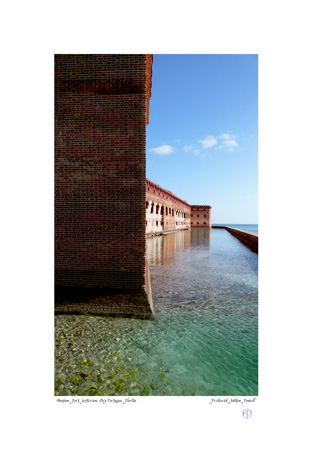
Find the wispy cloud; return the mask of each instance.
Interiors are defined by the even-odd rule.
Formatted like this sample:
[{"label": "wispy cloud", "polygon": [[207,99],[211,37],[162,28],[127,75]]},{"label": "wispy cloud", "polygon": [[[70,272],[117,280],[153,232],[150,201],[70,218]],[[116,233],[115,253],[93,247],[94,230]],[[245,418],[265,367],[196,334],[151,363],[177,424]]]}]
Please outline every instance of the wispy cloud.
[{"label": "wispy cloud", "polygon": [[222,133],[224,134],[221,134],[219,138],[221,139],[219,140],[227,140],[231,139],[231,135],[227,133]]},{"label": "wispy cloud", "polygon": [[206,149],[211,148],[217,144],[218,142],[216,138],[212,136],[207,136],[205,139],[201,140],[199,140],[199,143],[201,143],[203,148]]},{"label": "wispy cloud", "polygon": [[174,152],[174,148],[169,145],[163,145],[158,147],[149,149],[149,152],[160,155],[168,155]]},{"label": "wispy cloud", "polygon": [[223,145],[227,147],[237,147],[238,145],[235,139],[231,139],[233,140],[227,140],[223,142]]},{"label": "wispy cloud", "polygon": [[197,141],[202,145],[203,149],[209,149],[214,148],[218,150],[222,150],[222,149],[227,152],[231,152],[238,146],[235,135],[234,135],[230,133],[223,133],[218,136],[215,136],[209,135],[204,139]]},{"label": "wispy cloud", "polygon": [[221,144],[218,147],[218,149],[222,149],[226,151],[227,152],[232,152],[236,146],[237,148],[238,146],[238,145],[236,141],[236,137],[232,134],[226,133],[224,133],[220,135]]},{"label": "wispy cloud", "polygon": [[194,149],[194,146],[192,145],[187,145],[189,146],[184,146],[183,149],[185,152],[190,153],[191,153],[196,156],[200,156],[201,155],[201,151],[198,149]]},{"label": "wispy cloud", "polygon": [[[216,136],[210,135],[206,136],[205,139],[200,140],[195,144],[185,145],[182,150],[187,153],[201,158],[212,157],[212,155],[209,150],[222,150],[226,152],[232,152],[238,145],[236,138],[237,137],[230,132],[214,135]],[[151,149],[151,151],[155,151],[155,153],[170,153],[172,152],[159,151],[159,149],[170,147],[171,146],[161,146],[161,148]],[[198,142],[201,146],[202,150],[198,148]]]}]

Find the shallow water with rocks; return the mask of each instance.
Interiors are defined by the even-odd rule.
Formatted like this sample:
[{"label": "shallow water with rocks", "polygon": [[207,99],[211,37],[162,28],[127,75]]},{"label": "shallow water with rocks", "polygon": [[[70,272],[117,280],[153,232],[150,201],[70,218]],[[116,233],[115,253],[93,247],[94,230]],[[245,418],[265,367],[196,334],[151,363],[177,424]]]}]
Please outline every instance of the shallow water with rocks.
[{"label": "shallow water with rocks", "polygon": [[112,396],[150,395],[157,396],[190,396],[194,395],[211,396],[254,396],[258,394],[258,255],[250,250],[225,230],[219,229],[197,228],[147,239],[147,259],[150,269],[155,316],[149,320],[79,315],[55,315],[55,395]]}]

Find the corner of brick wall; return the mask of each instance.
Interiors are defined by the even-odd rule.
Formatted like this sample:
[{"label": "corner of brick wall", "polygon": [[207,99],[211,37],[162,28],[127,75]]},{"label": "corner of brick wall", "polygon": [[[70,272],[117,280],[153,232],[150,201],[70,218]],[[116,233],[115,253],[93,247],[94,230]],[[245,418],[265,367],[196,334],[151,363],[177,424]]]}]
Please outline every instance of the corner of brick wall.
[{"label": "corner of brick wall", "polygon": [[57,54],[55,58],[55,280],[56,286],[127,289],[130,293],[144,290],[145,264],[145,185],[146,163],[146,125],[151,84],[151,68],[152,56],[141,54],[108,55],[94,54]]}]

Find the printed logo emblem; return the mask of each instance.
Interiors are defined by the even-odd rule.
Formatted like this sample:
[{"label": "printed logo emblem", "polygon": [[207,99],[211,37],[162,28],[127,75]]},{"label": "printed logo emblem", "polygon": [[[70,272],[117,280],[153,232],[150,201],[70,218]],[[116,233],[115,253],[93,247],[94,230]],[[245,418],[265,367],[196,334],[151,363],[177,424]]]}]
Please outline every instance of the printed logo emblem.
[{"label": "printed logo emblem", "polygon": [[244,411],[243,409],[242,416],[247,419],[248,419],[252,417],[252,411],[249,409],[245,409]]}]

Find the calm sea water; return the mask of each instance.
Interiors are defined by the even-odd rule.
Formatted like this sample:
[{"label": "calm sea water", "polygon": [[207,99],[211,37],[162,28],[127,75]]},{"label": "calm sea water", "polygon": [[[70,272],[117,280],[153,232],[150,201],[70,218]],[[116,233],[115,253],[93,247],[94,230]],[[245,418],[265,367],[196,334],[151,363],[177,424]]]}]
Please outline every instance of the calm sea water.
[{"label": "calm sea water", "polygon": [[218,225],[227,226],[240,229],[250,231],[259,233],[258,232],[258,224],[212,224],[214,225]]},{"label": "calm sea water", "polygon": [[55,395],[204,395],[208,396],[233,395],[258,395],[258,313],[257,308],[258,286],[257,272],[258,268],[258,256],[225,230],[213,230],[200,228],[147,239],[147,257],[150,267],[155,313],[155,318],[150,320],[88,316],[59,315],[55,317]]}]

